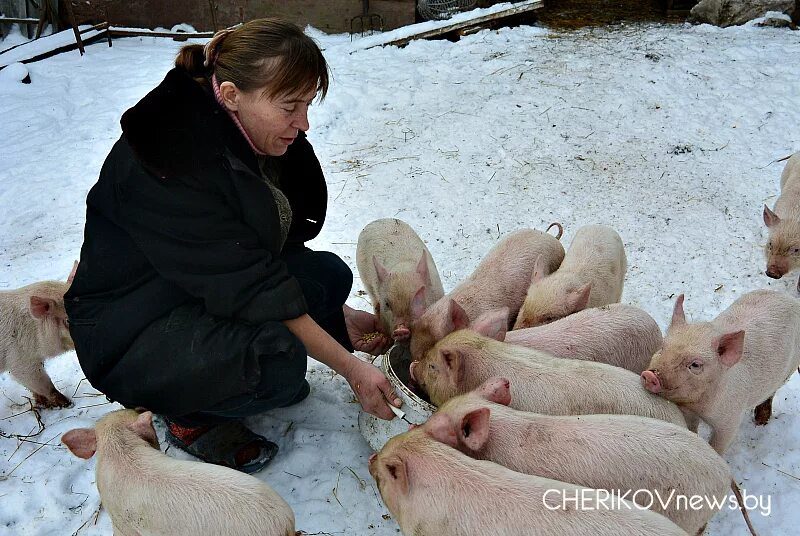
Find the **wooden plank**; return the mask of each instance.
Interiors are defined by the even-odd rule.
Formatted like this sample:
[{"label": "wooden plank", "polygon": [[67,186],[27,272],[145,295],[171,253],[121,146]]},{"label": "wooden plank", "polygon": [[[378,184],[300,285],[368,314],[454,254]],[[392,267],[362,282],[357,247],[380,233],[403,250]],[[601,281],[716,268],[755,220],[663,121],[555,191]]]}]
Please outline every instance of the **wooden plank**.
[{"label": "wooden plank", "polygon": [[[26,64],[42,60],[56,55],[61,53],[78,49],[78,43],[73,41],[68,44],[38,51],[33,55],[11,61],[5,61],[2,54],[0,54],[0,71],[12,63],[21,63]],[[89,36],[83,37],[82,41],[84,45],[88,45],[107,37],[107,30],[87,32]],[[72,33],[68,29],[67,32]]]},{"label": "wooden plank", "polygon": [[0,24],[6,23],[11,24],[38,24],[39,20],[38,18],[17,18],[0,16]]},{"label": "wooden plank", "polygon": [[85,52],[80,32],[78,28],[75,20],[73,11],[70,2],[66,2],[65,6],[67,13],[67,17],[72,28],[78,45],[79,50],[81,55],[84,55]]},{"label": "wooden plank", "polygon": [[213,36],[215,32],[182,32],[160,31],[155,31],[146,29],[124,28],[110,27],[109,32],[112,37],[166,37],[184,40],[191,38],[209,38]]},{"label": "wooden plank", "polygon": [[[20,24],[20,32],[28,38],[32,37],[31,31],[38,22],[38,18],[34,17],[33,14],[28,13],[28,0],[0,0],[0,14],[4,14],[8,19],[22,19],[26,22],[10,22],[6,23],[0,22],[0,39],[5,39],[11,31],[14,24]],[[35,23],[26,20],[32,18],[36,19]]]},{"label": "wooden plank", "polygon": [[0,38],[5,38],[11,30],[11,24],[25,24],[26,26],[19,29],[28,37],[29,25],[33,25],[38,24],[38,18],[28,13],[28,0],[0,0],[0,14],[4,14],[6,17],[0,17]]},{"label": "wooden plank", "polygon": [[364,48],[372,48],[378,46],[404,46],[413,40],[420,39],[428,39],[434,37],[439,37],[456,32],[464,32],[475,27],[537,10],[544,7],[544,0],[526,0],[512,4],[509,8],[486,14],[480,15],[464,20],[460,19],[456,22],[449,23],[445,21],[430,30],[430,23],[422,23],[408,27],[407,30],[417,26],[426,28],[410,35],[371,45]]},{"label": "wooden plank", "polygon": [[[66,30],[56,34],[16,45],[0,52],[0,69],[14,62],[27,63],[38,61],[63,52],[79,49],[78,39],[74,42],[66,42],[64,36],[72,30]],[[81,40],[81,45],[96,42],[105,37],[111,47],[111,37],[166,37],[185,40],[191,38],[210,38],[214,32],[171,32],[153,31],[145,29],[109,27],[107,21],[91,26],[84,26],[77,30]],[[11,51],[17,49],[12,57]]]},{"label": "wooden plank", "polygon": [[[79,33],[82,34],[95,30],[105,30],[109,27],[107,22],[103,22],[92,26],[85,26],[81,29],[79,29]],[[25,46],[29,45],[32,41],[26,41],[10,47],[6,49],[0,50],[0,59],[2,59],[2,55],[12,50]],[[109,46],[111,46],[110,39],[109,41]]]},{"label": "wooden plank", "polygon": [[[65,51],[76,50],[78,46],[71,29],[37,39],[25,42],[0,52],[0,70],[11,63],[29,63],[50,57]],[[94,26],[85,26],[79,29],[83,44],[93,43],[106,36],[107,30],[105,22]]]}]

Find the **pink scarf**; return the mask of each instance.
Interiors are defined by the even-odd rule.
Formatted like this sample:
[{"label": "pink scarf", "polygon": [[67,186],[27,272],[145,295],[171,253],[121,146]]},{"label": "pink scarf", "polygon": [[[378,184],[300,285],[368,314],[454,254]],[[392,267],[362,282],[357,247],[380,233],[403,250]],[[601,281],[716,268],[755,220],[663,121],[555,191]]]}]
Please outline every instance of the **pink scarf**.
[{"label": "pink scarf", "polygon": [[237,114],[228,109],[223,100],[218,82],[215,75],[212,75],[212,86],[216,100],[221,107],[227,112],[229,116],[236,125],[255,154],[262,156],[267,156],[267,154],[259,150],[254,144],[246,131],[240,121]]}]

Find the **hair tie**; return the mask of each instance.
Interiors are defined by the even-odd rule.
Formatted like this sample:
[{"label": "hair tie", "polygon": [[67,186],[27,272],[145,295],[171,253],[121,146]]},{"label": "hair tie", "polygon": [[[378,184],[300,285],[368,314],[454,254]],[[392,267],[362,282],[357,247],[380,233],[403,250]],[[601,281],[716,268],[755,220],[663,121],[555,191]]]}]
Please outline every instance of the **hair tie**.
[{"label": "hair tie", "polygon": [[218,31],[204,47],[204,53],[205,57],[204,64],[205,67],[213,67],[217,60],[222,43],[227,36],[235,30],[234,28],[230,28]]}]

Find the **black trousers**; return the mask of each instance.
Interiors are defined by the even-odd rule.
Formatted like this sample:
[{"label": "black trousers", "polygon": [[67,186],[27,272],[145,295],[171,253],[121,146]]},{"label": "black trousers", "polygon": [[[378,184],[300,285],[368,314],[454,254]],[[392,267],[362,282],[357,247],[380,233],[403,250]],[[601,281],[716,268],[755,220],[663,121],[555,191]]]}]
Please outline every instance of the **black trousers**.
[{"label": "black trousers", "polygon": [[[115,368],[115,374],[131,374],[132,365],[140,377],[111,378],[113,385],[122,386],[119,393],[106,393],[126,406],[143,406],[183,426],[194,426],[219,423],[252,415],[298,402],[306,397],[310,389],[305,378],[307,355],[305,347],[281,322],[268,322],[259,326],[209,315],[200,302],[191,302],[177,308],[145,329]],[[332,252],[313,251],[303,246],[295,246],[283,252],[282,257],[290,272],[300,283],[312,318],[347,350],[353,351],[346,329],[342,308],[351,290],[353,275],[346,263]]]}]

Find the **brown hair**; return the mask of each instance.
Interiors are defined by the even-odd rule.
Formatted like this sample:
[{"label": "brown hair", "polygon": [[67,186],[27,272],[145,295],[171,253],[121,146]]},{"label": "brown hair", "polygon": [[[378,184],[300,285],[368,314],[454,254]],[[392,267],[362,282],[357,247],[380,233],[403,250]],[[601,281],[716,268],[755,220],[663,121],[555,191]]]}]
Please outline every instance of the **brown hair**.
[{"label": "brown hair", "polygon": [[243,92],[264,87],[264,95],[270,98],[316,91],[321,101],[327,93],[329,81],[329,68],[317,44],[296,25],[276,18],[264,18],[250,21],[235,28],[217,32],[205,47],[197,44],[183,46],[175,60],[176,67],[184,69],[200,83],[206,87],[210,86],[209,81],[212,75],[216,76],[218,82],[231,81]]}]

